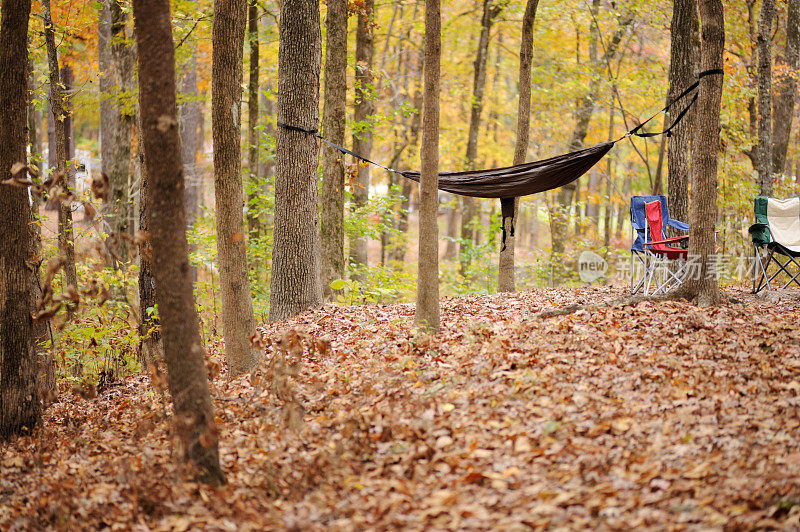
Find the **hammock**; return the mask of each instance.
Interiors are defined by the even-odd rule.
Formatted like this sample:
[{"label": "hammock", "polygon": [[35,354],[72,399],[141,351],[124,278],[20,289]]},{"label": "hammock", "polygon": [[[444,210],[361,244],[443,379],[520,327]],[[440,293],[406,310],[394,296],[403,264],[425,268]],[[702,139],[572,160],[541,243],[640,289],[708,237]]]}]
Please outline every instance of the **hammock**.
[{"label": "hammock", "polygon": [[[484,198],[497,198],[501,200],[503,244],[505,250],[506,232],[505,222],[508,217],[513,221],[515,198],[558,188],[578,179],[600,160],[617,142],[630,136],[646,138],[670,133],[678,124],[698,98],[699,91],[678,115],[671,125],[662,131],[649,133],[639,131],[653,118],[696,90],[703,77],[714,74],[723,74],[723,69],[712,69],[700,73],[697,80],[661,110],[617,140],[603,143],[573,152],[538,161],[501,168],[470,171],[439,173],[438,189],[460,195]],[[348,154],[360,160],[415,181],[420,182],[420,171],[401,171],[387,167],[359,155],[322,137],[316,129],[308,129],[277,122],[277,126],[288,130],[311,134],[344,154]],[[513,222],[509,234],[514,237]]]}]

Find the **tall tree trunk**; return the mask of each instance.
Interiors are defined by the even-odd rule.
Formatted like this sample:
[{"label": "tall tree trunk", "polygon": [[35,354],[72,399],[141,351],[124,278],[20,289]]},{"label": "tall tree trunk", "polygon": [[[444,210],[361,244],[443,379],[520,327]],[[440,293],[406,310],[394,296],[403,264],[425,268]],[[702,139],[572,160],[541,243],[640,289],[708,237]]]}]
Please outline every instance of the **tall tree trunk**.
[{"label": "tall tree trunk", "polygon": [[[406,153],[409,151],[416,150],[418,146],[422,120],[423,94],[420,84],[415,84],[414,94],[412,98],[412,107],[417,110],[412,119],[409,130],[409,149]],[[410,201],[413,188],[413,181],[407,179],[403,179],[401,185],[401,194],[402,198],[400,208],[400,212],[398,217],[397,228],[400,234],[406,235],[409,227],[409,217]],[[407,242],[403,241],[403,245],[398,245],[395,249],[392,256],[393,260],[400,262],[404,260],[407,246]],[[424,63],[422,54],[417,52],[416,69],[416,78],[419,79],[423,76]]]},{"label": "tall tree trunk", "polygon": [[257,178],[259,153],[258,148],[258,133],[257,129],[259,118],[259,48],[258,25],[258,8],[256,0],[249,0],[247,13],[248,25],[247,31],[249,47],[248,108],[248,174],[250,179],[255,181],[253,190],[248,197],[247,215],[248,227],[250,238],[258,238],[262,230],[258,211],[253,206],[259,194],[257,187]]},{"label": "tall tree trunk", "polygon": [[440,330],[438,266],[438,226],[437,222],[438,208],[439,118],[441,45],[441,23],[440,0],[425,0],[424,74],[421,158],[420,193],[420,216],[418,280],[415,320],[416,324],[434,333]]},{"label": "tall tree trunk", "polygon": [[132,83],[132,66],[131,48],[126,41],[125,29],[127,16],[119,0],[103,0],[98,27],[98,45],[100,69],[101,108],[100,113],[101,171],[108,177],[110,186],[109,201],[104,207],[104,218],[108,223],[108,232],[115,237],[110,242],[119,242],[119,246],[111,246],[119,259],[123,262],[129,261],[129,249],[126,241],[118,236],[122,234],[132,234],[131,220],[130,177],[132,118],[120,101],[120,94],[126,90],[130,90]]},{"label": "tall tree trunk", "polygon": [[[139,255],[139,274],[138,278],[140,317],[140,335],[141,339],[139,357],[144,367],[149,368],[155,365],[164,356],[161,329],[153,311],[156,307],[156,284],[153,272],[153,258],[152,245],[149,241],[142,244],[142,251]],[[137,154],[140,183],[139,224],[139,230],[145,233],[149,233],[150,227],[151,206],[150,199],[150,181],[148,177],[144,145],[141,108],[139,109],[137,127]]]},{"label": "tall tree trunk", "polygon": [[138,46],[140,103],[147,171],[150,182],[149,194],[151,213],[150,220],[156,288],[168,374],[168,383],[174,406],[176,433],[181,442],[183,459],[197,467],[200,480],[215,484],[225,482],[219,463],[217,433],[199,332],[199,324],[190,277],[184,201],[184,188],[176,97],[174,48],[168,0],[133,0],[136,37]]},{"label": "tall tree trunk", "polygon": [[[191,49],[188,60],[184,64],[180,81],[181,89],[185,99],[179,108],[179,117],[182,157],[185,185],[185,199],[187,229],[191,230],[194,226],[199,215],[203,191],[203,173],[200,168],[198,159],[202,149],[201,124],[202,120],[200,96],[198,92],[197,77],[197,42],[193,35],[183,44]],[[190,273],[193,283],[197,281],[197,269],[193,264],[190,268]],[[194,250],[194,246],[190,244],[189,250],[191,254]]]},{"label": "tall tree trunk", "polygon": [[[672,101],[693,82],[697,74],[699,47],[697,40],[699,28],[697,9],[697,0],[675,0],[671,25],[671,42],[668,101]],[[669,211],[672,217],[682,221],[688,220],[689,208],[689,183],[690,179],[689,160],[693,126],[696,109],[694,106],[672,132],[667,145],[668,183],[667,190]]]},{"label": "tall tree trunk", "polygon": [[[0,236],[0,440],[23,434],[29,434],[41,421],[42,410],[37,387],[37,364],[31,313],[31,295],[34,279],[25,262],[29,259],[31,232],[28,227],[31,220],[27,189],[0,185],[0,218],[5,223]],[[0,15],[0,180],[11,179],[10,169],[17,162],[26,162],[26,144],[25,129],[27,98],[28,58],[28,23],[31,5],[29,0],[3,0]]]},{"label": "tall tree trunk", "polygon": [[[615,157],[611,154],[606,155],[606,173],[604,198],[606,203],[604,214],[604,235],[603,242],[607,254],[610,243],[611,235],[611,225],[613,220],[612,216],[614,204],[612,193],[612,186],[613,172]],[[607,138],[610,143],[614,138],[614,131],[616,110],[613,106],[609,106],[609,117],[608,134]]]},{"label": "tall tree trunk", "polygon": [[[619,17],[615,31],[604,50],[602,58],[598,59],[597,52],[597,43],[599,39],[599,30],[593,20],[591,27],[589,50],[589,59],[591,74],[589,89],[584,97],[578,100],[575,113],[575,125],[567,147],[569,152],[578,150],[584,147],[596,101],[599,99],[600,77],[596,70],[602,64],[611,62],[619,51],[619,46],[635,18],[629,14]],[[554,254],[559,255],[563,253],[565,248],[565,242],[569,239],[567,225],[570,210],[578,184],[577,180],[558,189],[557,200],[550,210],[551,248]],[[599,11],[600,4],[599,0],[594,0],[591,9],[596,18]]]},{"label": "tall tree trunk", "polygon": [[[515,165],[524,163],[529,144],[530,122],[531,87],[531,69],[533,50],[533,28],[539,0],[528,0],[523,17],[520,48],[519,81],[519,95],[517,117],[517,133],[513,163]],[[506,235],[506,249],[500,252],[498,272],[498,292],[515,292],[515,277],[514,266],[516,238],[508,231]],[[503,221],[506,228],[513,227],[516,222],[519,203],[518,197],[514,203],[514,217]]]},{"label": "tall tree trunk", "polygon": [[[625,220],[629,217],[629,206],[621,202],[618,204],[615,229],[615,234],[617,238],[620,238],[625,224]],[[626,176],[624,179],[622,192],[625,199],[630,198],[631,180],[630,174],[631,168],[630,163],[625,163],[623,171]]]},{"label": "tall tree trunk", "polygon": [[[717,217],[717,160],[720,143],[720,113],[723,82],[723,74],[704,77],[700,85],[697,106],[695,138],[692,147],[692,205],[690,218],[689,253],[690,260],[697,261],[698,267],[690,270],[688,278],[678,290],[679,295],[696,300],[701,307],[716,304],[720,298],[717,278],[713,262],[715,242],[714,227]],[[699,3],[701,27],[701,71],[722,68],[725,36],[723,6],[721,0],[704,0]]]},{"label": "tall tree trunk", "polygon": [[786,29],[786,45],[784,54],[777,57],[775,61],[778,65],[777,94],[773,103],[773,142],[772,169],[773,173],[787,173],[791,170],[786,166],[786,157],[794,112],[794,105],[796,94],[796,80],[794,74],[800,64],[800,0],[788,0],[788,9]]},{"label": "tall tree trunk", "polygon": [[[45,320],[40,320],[33,325],[34,344],[39,361],[39,384],[40,396],[44,399],[57,397],[55,366],[52,350],[44,349],[49,339],[49,322]],[[28,63],[29,71],[27,98],[27,127],[30,158],[29,164],[42,168],[42,136],[39,131],[42,121],[42,117],[36,106],[33,96],[35,84],[34,69],[34,61],[31,57]],[[42,250],[42,235],[40,223],[30,223],[30,255],[34,257],[41,256]],[[42,294],[40,279],[40,269],[38,265],[32,273],[31,306],[35,307]],[[39,221],[39,212],[42,205],[41,197],[36,194],[31,194],[31,215],[33,221]],[[34,181],[41,182],[41,177]]]},{"label": "tall tree trunk", "polygon": [[[352,146],[354,152],[366,158],[370,158],[372,146],[373,129],[370,117],[375,111],[372,73],[374,44],[372,22],[374,18],[374,0],[365,0],[363,7],[359,13],[356,36],[355,93],[354,121]],[[357,177],[353,186],[353,207],[360,208],[367,205],[370,181],[370,166],[358,164]],[[350,266],[366,267],[368,263],[367,238],[357,237],[350,244]]]},{"label": "tall tree trunk", "polygon": [[[321,204],[320,236],[322,252],[322,262],[321,266],[323,294],[326,300],[332,298],[333,291],[329,284],[335,280],[344,278],[344,160],[342,154],[334,148],[324,144],[323,151],[323,175]],[[324,136],[335,144],[344,145],[345,139],[346,111],[347,26],[347,0],[328,0],[326,26],[327,31],[323,128]]]},{"label": "tall tree trunk", "polygon": [[458,232],[459,210],[458,205],[461,200],[458,196],[453,195],[449,201],[450,205],[448,209],[447,217],[446,234],[447,239],[442,260],[451,260],[455,259],[458,251],[458,242],[457,244]]},{"label": "tall tree trunk", "polygon": [[232,377],[250,371],[258,364],[259,355],[248,339],[256,331],[248,272],[242,208],[241,145],[240,138],[243,46],[245,29],[246,0],[215,0],[212,36],[212,128],[214,147],[214,175],[217,223],[217,243],[220,271],[223,331],[227,364]]},{"label": "tall tree trunk", "polygon": [[765,196],[771,196],[773,188],[772,178],[773,158],[772,135],[772,55],[771,51],[772,21],[774,17],[774,0],[763,0],[759,21],[759,31],[757,39],[758,55],[758,127],[757,166],[760,195]]},{"label": "tall tree trunk", "polygon": [[[319,253],[317,170],[318,146],[314,135],[278,127],[276,139],[275,221],[269,321],[282,320],[321,303],[322,299]],[[321,65],[321,35],[319,5],[316,0],[281,0],[277,117],[278,122],[310,130],[315,129],[319,119],[319,80]]]},{"label": "tall tree trunk", "polygon": [[[466,154],[466,165],[468,170],[475,170],[477,162],[477,151],[487,70],[488,48],[490,37],[491,28],[495,19],[501,12],[504,4],[496,4],[491,0],[483,0],[483,9],[481,21],[481,28],[475,60],[473,64],[473,86]],[[461,242],[475,242],[476,233],[477,199],[465,196],[462,199],[461,236]],[[459,254],[460,266],[460,274],[465,275],[470,263],[470,256],[462,250]]]},{"label": "tall tree trunk", "polygon": [[[758,29],[755,14],[755,9],[757,0],[745,0],[745,4],[747,12],[747,25],[749,40],[747,46],[743,46],[743,51],[740,57],[747,73],[751,87],[757,90],[758,83],[757,64],[757,35]],[[748,132],[751,139],[757,139],[757,124],[758,118],[756,97],[751,95],[748,99],[747,110],[748,108]],[[754,141],[752,146],[742,151],[749,158],[754,169],[757,171],[757,142]]]},{"label": "tall tree trunk", "polygon": [[[47,132],[48,154],[47,166],[48,170],[51,174],[55,174],[57,171],[58,162],[57,153],[55,127],[55,122],[52,107],[48,98],[47,103],[47,107],[45,112],[47,120]],[[57,200],[54,198],[48,198],[45,205],[45,209],[50,210],[58,210]]]},{"label": "tall tree trunk", "polygon": [[[50,108],[54,118],[54,133],[56,153],[56,172],[64,176],[62,185],[68,194],[71,192],[67,168],[67,135],[65,127],[65,121],[68,111],[65,107],[62,92],[62,86],[59,73],[58,54],[55,42],[55,35],[50,6],[50,0],[42,0],[44,24],[44,30],[48,60],[50,88]],[[76,268],[72,218],[71,201],[60,201],[58,205],[59,249],[66,262],[64,268],[66,279],[66,284],[77,288],[77,272]]]}]

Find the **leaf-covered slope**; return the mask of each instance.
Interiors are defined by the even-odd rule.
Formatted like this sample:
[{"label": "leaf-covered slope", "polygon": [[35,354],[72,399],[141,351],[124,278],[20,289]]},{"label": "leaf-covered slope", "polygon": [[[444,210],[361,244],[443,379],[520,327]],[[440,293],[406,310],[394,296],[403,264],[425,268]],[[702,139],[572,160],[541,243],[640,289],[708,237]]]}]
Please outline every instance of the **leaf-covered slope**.
[{"label": "leaf-covered slope", "polygon": [[[220,374],[213,382],[227,485],[217,490],[189,482],[170,460],[169,408],[143,376],[88,400],[68,395],[46,412],[45,432],[0,448],[0,528],[94,529],[119,523],[126,528],[178,530],[197,528],[231,530],[293,527],[297,529],[427,528],[623,528],[696,529],[712,527],[800,526],[800,452],[798,408],[800,389],[800,332],[796,326],[797,299],[771,302],[736,293],[741,302],[705,310],[674,301],[596,310],[543,320],[533,316],[544,308],[612,299],[621,294],[598,288],[443,300],[443,333],[433,338],[412,333],[413,306],[331,307],[261,330],[267,357],[257,373],[229,382]],[[218,374],[220,353],[209,358],[209,370]]]}]

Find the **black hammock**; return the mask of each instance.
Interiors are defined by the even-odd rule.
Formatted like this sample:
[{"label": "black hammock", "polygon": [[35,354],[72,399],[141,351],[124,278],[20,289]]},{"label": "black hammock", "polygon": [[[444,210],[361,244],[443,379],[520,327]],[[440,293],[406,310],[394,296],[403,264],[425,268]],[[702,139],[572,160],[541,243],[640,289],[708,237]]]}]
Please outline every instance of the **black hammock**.
[{"label": "black hammock", "polygon": [[[500,199],[503,225],[503,249],[505,249],[506,233],[505,221],[509,217],[513,222],[514,210],[514,198],[551,190],[565,185],[579,178],[598,162],[618,141],[630,136],[651,137],[663,134],[669,136],[672,129],[677,125],[697,99],[699,92],[695,92],[693,98],[678,115],[671,125],[662,131],[650,133],[639,131],[653,118],[696,90],[703,77],[714,74],[723,74],[723,69],[712,69],[700,73],[697,80],[660,111],[615,141],[607,142],[573,152],[538,161],[501,168],[456,172],[443,172],[438,174],[438,188],[443,191],[465,196]],[[360,160],[419,182],[420,178],[420,171],[401,171],[378,164],[328,140],[318,134],[317,129],[306,129],[277,122],[278,126],[289,130],[316,135],[321,140],[343,153],[348,154]],[[514,236],[514,227],[512,222],[509,235]]]}]

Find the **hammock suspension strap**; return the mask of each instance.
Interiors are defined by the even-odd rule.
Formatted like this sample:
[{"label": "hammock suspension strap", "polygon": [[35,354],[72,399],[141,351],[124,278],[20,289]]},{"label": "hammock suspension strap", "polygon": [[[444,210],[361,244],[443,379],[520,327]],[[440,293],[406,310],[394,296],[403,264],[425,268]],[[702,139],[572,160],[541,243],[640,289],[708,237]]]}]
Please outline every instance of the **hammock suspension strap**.
[{"label": "hammock suspension strap", "polygon": [[[704,77],[724,73],[723,69],[710,69],[699,73],[697,80],[659,111],[617,140],[541,161],[501,169],[485,170],[473,172],[440,173],[440,189],[453,193],[470,196],[501,198],[502,232],[503,252],[506,248],[507,233],[514,237],[514,223],[515,197],[557,188],[577,179],[601,158],[618,141],[631,136],[647,138],[663,135],[671,136],[671,132],[686,115],[698,98],[699,94],[698,87]],[[385,166],[364,157],[323,137],[316,128],[308,129],[278,121],[277,126],[287,130],[312,135],[340,152],[363,162],[416,181],[420,179],[419,172],[408,171],[404,172]],[[660,114],[666,112],[675,104],[695,91],[691,100],[670,125],[660,132],[643,132],[642,128]],[[503,187],[498,184],[497,177],[501,174],[511,179],[511,173],[527,174],[525,177],[515,176],[514,186],[509,190],[507,181],[503,181]],[[457,176],[471,174],[468,186]],[[524,187],[519,186],[520,179],[527,180]],[[487,185],[487,175],[492,178],[491,183]],[[510,218],[509,227],[506,227],[506,218]],[[442,178],[446,179],[446,183],[442,185]],[[508,194],[510,198],[500,194]]]},{"label": "hammock suspension strap", "polygon": [[385,166],[359,155],[344,147],[330,141],[318,133],[318,129],[307,129],[296,126],[285,124],[281,122],[277,122],[277,126],[289,130],[313,135],[327,144],[344,154],[350,155],[356,159],[383,169],[387,171],[403,175],[403,173],[395,169]]},{"label": "hammock suspension strap", "polygon": [[706,76],[718,74],[724,74],[724,69],[710,69],[699,73],[697,80],[671,101],[663,108],[645,121],[628,132],[623,138],[631,135],[643,138],[649,138],[665,134],[670,138],[671,132],[684,117],[698,98],[699,90],[694,96],[687,106],[678,115],[671,125],[662,131],[653,133],[639,132],[645,125],[658,115],[667,111],[675,104],[682,99],[690,94],[698,88],[701,81]]}]

